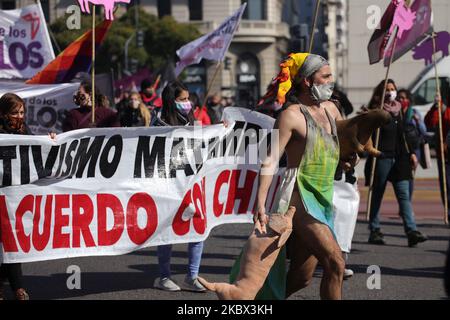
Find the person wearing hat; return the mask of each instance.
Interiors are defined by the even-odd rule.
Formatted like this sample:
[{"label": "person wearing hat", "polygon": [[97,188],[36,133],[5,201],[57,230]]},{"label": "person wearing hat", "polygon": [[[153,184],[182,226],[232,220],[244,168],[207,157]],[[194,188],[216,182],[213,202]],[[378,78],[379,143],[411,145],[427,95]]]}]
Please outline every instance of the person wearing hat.
[{"label": "person wearing hat", "polygon": [[286,298],[309,284],[318,263],[324,268],[320,292],[321,299],[342,299],[342,285],[345,263],[333,229],[333,182],[336,169],[339,164],[339,146],[335,122],[342,119],[340,112],[334,103],[329,100],[333,92],[334,80],[329,64],[322,56],[305,53],[295,53],[288,56],[280,65],[281,70],[270,86],[267,93],[258,104],[273,104],[275,108],[282,107],[274,126],[279,135],[278,144],[272,146],[268,157],[263,163],[260,173],[258,192],[257,209],[254,219],[256,225],[263,233],[267,231],[268,216],[265,206],[268,191],[281,156],[286,152],[288,171],[295,170],[296,179],[290,202],[297,209],[293,221],[294,226],[289,251],[291,261],[287,276],[285,292]]}]

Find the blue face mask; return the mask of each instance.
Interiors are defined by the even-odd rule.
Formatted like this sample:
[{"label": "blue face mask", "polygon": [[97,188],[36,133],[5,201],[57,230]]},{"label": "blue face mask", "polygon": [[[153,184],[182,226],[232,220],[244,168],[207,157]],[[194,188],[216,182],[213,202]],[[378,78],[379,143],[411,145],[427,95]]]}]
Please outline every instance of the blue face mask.
[{"label": "blue face mask", "polygon": [[188,115],[192,108],[192,105],[190,101],[183,102],[179,102],[175,101],[178,111],[184,115]]}]

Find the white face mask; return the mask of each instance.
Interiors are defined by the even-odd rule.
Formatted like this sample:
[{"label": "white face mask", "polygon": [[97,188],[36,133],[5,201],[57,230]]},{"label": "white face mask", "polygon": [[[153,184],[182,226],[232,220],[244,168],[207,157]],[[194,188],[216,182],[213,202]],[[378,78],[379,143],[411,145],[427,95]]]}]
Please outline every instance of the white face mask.
[{"label": "white face mask", "polygon": [[330,83],[328,84],[317,85],[315,83],[311,88],[311,94],[314,99],[320,103],[328,100],[331,98],[334,88],[334,83]]},{"label": "white face mask", "polygon": [[397,91],[390,91],[386,93],[386,95],[387,99],[391,102],[395,101],[397,97]]}]

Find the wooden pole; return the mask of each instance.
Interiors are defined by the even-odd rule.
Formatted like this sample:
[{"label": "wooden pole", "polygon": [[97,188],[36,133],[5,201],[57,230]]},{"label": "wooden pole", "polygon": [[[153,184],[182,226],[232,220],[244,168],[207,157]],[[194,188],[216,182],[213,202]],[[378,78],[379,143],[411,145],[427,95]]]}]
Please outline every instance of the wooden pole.
[{"label": "wooden pole", "polygon": [[91,122],[93,126],[95,123],[95,14],[96,16],[95,10],[95,6],[93,3],[92,16],[92,57],[91,72],[92,92],[92,101]]},{"label": "wooden pole", "polygon": [[213,84],[215,80],[219,70],[221,66],[221,62],[220,60],[216,66],[216,68],[210,83],[209,84],[203,100],[202,106],[203,108],[206,104],[207,99]]},{"label": "wooden pole", "polygon": [[[385,80],[384,81],[383,94],[382,94],[379,108],[382,109],[384,103],[387,85],[388,80],[391,66],[393,62],[393,59],[397,42],[398,27],[396,26],[393,33],[394,38],[392,48],[392,52],[386,72]],[[372,157],[370,181],[369,186],[367,203],[366,220],[369,221],[370,215],[370,211],[371,207],[374,177],[377,157]],[[380,132],[380,127],[376,131],[376,136],[374,146],[377,150],[379,144]]]},{"label": "wooden pole", "polygon": [[311,53],[313,48],[314,38],[317,21],[319,11],[321,2],[321,0],[317,0],[316,3],[315,12],[313,20],[312,29],[311,28],[310,38],[309,49],[308,53]]},{"label": "wooden pole", "polygon": [[436,88],[437,94],[439,94],[438,109],[438,114],[439,124],[438,128],[439,132],[440,152],[441,163],[442,167],[442,176],[444,199],[444,223],[448,226],[448,207],[447,184],[445,163],[444,148],[444,143],[442,119],[442,98],[440,95],[440,83],[437,69],[436,58],[436,34],[433,30],[432,36],[433,50],[433,60],[435,72]]}]

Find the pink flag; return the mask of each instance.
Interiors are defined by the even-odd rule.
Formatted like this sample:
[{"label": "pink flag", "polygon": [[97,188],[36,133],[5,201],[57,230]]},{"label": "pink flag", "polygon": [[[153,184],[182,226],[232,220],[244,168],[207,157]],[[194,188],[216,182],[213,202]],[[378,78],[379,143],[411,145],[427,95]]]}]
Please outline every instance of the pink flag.
[{"label": "pink flag", "polygon": [[391,27],[393,22],[395,11],[399,4],[400,0],[392,0],[385,12],[380,22],[380,27],[375,30],[369,42],[368,47],[369,60],[370,64],[374,64],[380,61],[384,56],[384,52],[389,41],[391,34]]},{"label": "pink flag", "polygon": [[[432,30],[431,21],[432,23],[432,15],[431,0],[415,0],[410,10],[415,16],[414,22],[409,30],[405,29],[403,33],[399,35],[394,53],[393,62],[401,57],[424,39]],[[390,58],[392,54],[392,46],[386,53],[384,61],[384,65],[387,66],[389,64]]]}]

